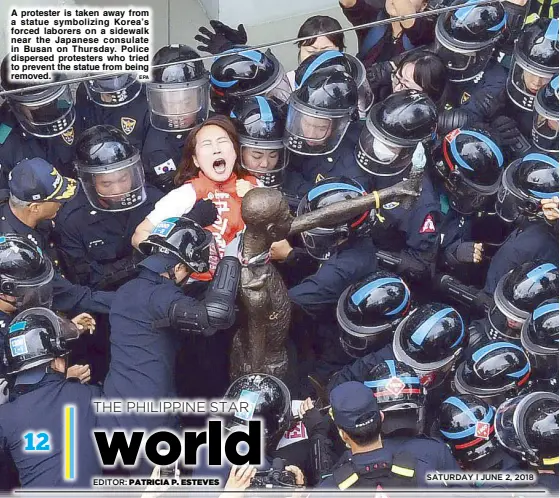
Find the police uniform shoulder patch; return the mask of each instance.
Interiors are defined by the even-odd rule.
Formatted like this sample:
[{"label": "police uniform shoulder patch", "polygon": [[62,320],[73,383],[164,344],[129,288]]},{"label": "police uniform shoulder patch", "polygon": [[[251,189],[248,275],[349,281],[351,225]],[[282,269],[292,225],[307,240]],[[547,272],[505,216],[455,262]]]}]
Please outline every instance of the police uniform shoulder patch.
[{"label": "police uniform shoulder patch", "polygon": [[318,173],[320,174],[317,174],[316,178],[315,183],[317,183],[325,179],[322,174]]},{"label": "police uniform shoulder patch", "polygon": [[421,234],[432,233],[436,233],[436,229],[434,219],[432,215],[428,214],[425,218],[422,224],[422,226],[419,233]]},{"label": "police uniform shoulder patch", "polygon": [[130,135],[133,131],[135,127],[136,123],[136,119],[131,118],[127,117],[121,117],[121,127],[123,131],[126,135]]},{"label": "police uniform shoulder patch", "polygon": [[461,105],[463,105],[467,103],[470,99],[471,95],[469,93],[465,92],[464,91],[461,97],[461,102],[460,100]]},{"label": "police uniform shoulder patch", "polygon": [[70,127],[70,128],[61,134],[61,136],[65,143],[69,144],[67,145],[72,145],[74,141],[74,136],[75,136],[73,127]]}]

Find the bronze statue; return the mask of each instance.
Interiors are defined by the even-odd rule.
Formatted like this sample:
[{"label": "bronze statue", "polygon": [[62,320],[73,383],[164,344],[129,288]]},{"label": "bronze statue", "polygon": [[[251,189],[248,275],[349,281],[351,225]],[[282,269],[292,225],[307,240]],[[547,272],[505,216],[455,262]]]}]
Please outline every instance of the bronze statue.
[{"label": "bronze statue", "polygon": [[242,216],[246,226],[240,245],[240,252],[243,265],[241,276],[240,299],[244,315],[243,324],[234,337],[230,359],[230,375],[232,380],[242,375],[254,372],[268,373],[281,378],[285,377],[288,366],[286,343],[290,322],[291,306],[286,287],[278,271],[269,261],[268,254],[272,243],[313,228],[334,226],[359,215],[368,209],[377,208],[386,202],[404,198],[408,201],[419,195],[421,187],[423,165],[412,170],[410,178],[390,187],[359,198],[344,201],[295,218],[291,216],[287,202],[278,190],[267,188],[255,188],[246,194],[242,203]]}]

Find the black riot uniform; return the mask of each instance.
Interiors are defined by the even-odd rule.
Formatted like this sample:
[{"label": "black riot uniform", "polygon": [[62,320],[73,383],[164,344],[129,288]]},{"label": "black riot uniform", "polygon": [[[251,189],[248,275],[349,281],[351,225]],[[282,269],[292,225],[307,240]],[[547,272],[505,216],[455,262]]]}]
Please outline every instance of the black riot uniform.
[{"label": "black riot uniform", "polygon": [[[0,406],[0,448],[9,451],[18,471],[21,486],[25,488],[60,488],[73,487],[88,488],[91,484],[91,477],[102,474],[91,433],[96,426],[96,415],[92,401],[102,396],[99,386],[78,383],[77,379],[66,379],[64,373],[51,369],[51,360],[67,356],[69,342],[79,336],[78,327],[68,320],[58,317],[51,311],[45,308],[31,308],[15,317],[10,326],[10,333],[3,342],[3,363],[11,380],[9,402]],[[65,446],[65,429],[70,435],[70,439]],[[28,451],[30,445],[44,451]]]},{"label": "black riot uniform", "polygon": [[[141,245],[141,250],[154,252],[141,263],[142,269],[139,276],[121,287],[117,292],[111,311],[111,363],[103,388],[105,396],[109,398],[136,399],[173,397],[175,393],[174,377],[176,354],[181,334],[209,336],[232,325],[235,317],[234,305],[240,276],[240,264],[237,258],[225,257],[219,263],[213,280],[202,300],[191,297],[192,290],[188,282],[188,274],[208,271],[212,235],[190,219],[181,218],[166,220],[155,227],[151,235]],[[143,427],[149,430],[164,426],[173,428],[177,424],[171,414],[160,414],[153,416],[138,414],[116,416],[100,417],[100,425],[109,428],[117,426],[123,428]],[[181,262],[188,270],[182,279],[175,275],[175,268]],[[143,462],[135,472],[151,474],[147,462]],[[218,351],[214,351],[213,368],[217,368]],[[168,274],[170,279],[161,275]]]},{"label": "black riot uniform", "polygon": [[155,55],[152,61],[154,65],[177,62],[177,64],[155,69],[152,81],[146,87],[151,127],[147,128],[142,150],[142,159],[148,181],[164,192],[168,192],[174,187],[173,180],[181,159],[183,147],[188,131],[205,120],[209,111],[209,77],[202,61],[190,62],[188,60],[198,58],[199,54],[187,45],[169,45],[161,48]]}]

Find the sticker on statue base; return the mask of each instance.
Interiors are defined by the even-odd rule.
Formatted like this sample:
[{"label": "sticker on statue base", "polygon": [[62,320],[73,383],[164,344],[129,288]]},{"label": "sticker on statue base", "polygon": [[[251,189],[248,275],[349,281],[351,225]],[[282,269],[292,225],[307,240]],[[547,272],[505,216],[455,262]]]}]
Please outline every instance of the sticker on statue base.
[{"label": "sticker on statue base", "polygon": [[405,388],[405,384],[402,380],[397,377],[393,377],[387,382],[386,386],[386,390],[390,392],[396,396],[400,395],[404,388]]},{"label": "sticker on statue base", "polygon": [[479,421],[476,423],[475,430],[475,437],[480,438],[488,440],[490,435],[490,424],[485,422]]},{"label": "sticker on statue base", "polygon": [[421,228],[419,233],[421,234],[432,233],[436,233],[436,230],[434,220],[432,215],[428,214],[424,220]]}]

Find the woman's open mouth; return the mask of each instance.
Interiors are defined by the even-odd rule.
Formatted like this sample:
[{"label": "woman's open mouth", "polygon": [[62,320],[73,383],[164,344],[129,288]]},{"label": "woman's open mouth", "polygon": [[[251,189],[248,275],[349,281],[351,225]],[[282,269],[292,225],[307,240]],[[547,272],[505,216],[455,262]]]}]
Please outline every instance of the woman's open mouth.
[{"label": "woman's open mouth", "polygon": [[214,170],[217,174],[224,174],[226,171],[226,163],[224,159],[218,159],[213,162],[213,166]]}]

